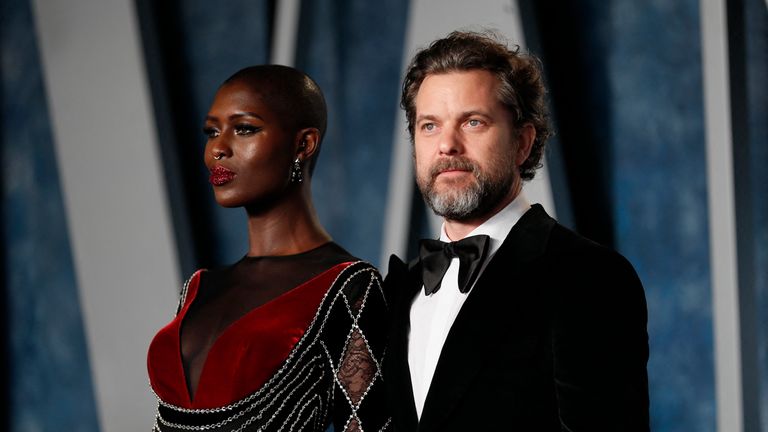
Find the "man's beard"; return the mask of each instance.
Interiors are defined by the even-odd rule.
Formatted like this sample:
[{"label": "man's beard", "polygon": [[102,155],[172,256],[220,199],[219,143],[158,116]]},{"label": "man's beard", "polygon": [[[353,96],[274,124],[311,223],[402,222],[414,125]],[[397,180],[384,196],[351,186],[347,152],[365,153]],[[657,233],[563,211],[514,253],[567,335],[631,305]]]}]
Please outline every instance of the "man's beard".
[{"label": "man's beard", "polygon": [[[428,206],[438,215],[446,219],[459,221],[472,219],[485,214],[493,209],[507,194],[513,185],[515,177],[514,163],[511,157],[501,158],[493,162],[487,171],[483,171],[479,165],[467,158],[458,156],[439,160],[430,169],[426,178],[417,175],[417,182],[420,190]],[[472,182],[466,186],[453,185],[449,182],[443,181],[442,191],[438,191],[435,184],[436,179],[440,172],[448,169],[456,169],[470,171],[474,177]]]}]

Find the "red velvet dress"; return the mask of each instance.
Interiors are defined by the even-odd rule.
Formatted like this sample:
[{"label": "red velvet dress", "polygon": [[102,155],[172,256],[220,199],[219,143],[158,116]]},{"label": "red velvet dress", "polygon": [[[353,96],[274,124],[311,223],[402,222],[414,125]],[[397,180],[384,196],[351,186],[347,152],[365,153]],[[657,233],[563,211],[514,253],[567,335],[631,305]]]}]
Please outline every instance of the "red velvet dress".
[{"label": "red velvet dress", "polygon": [[[220,329],[201,339],[210,341],[197,357],[202,365],[196,370],[190,366],[195,358],[182,344],[194,345],[198,332],[218,324],[206,308],[190,323],[184,321],[196,303],[217,304],[200,293],[208,275],[206,271],[197,271],[185,285],[176,317],[157,334],[150,345],[148,356],[148,368],[151,386],[159,401],[154,431],[200,430],[211,431],[245,431],[268,430],[323,431],[333,422],[336,431],[355,430],[387,430],[389,423],[381,381],[380,366],[384,350],[384,328],[386,309],[377,270],[366,263],[358,261],[338,263],[298,285],[250,309],[230,322],[219,323]],[[191,395],[191,382],[196,388]],[[194,327],[195,319],[202,325]],[[227,313],[219,307],[216,312]]]}]

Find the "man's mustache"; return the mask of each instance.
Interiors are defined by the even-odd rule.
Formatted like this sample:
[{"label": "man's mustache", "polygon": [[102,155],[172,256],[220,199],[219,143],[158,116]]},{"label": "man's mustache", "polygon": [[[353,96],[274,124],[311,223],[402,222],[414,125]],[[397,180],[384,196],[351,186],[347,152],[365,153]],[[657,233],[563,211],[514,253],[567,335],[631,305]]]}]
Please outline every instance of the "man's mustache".
[{"label": "man's mustache", "polygon": [[429,174],[432,181],[442,172],[449,170],[458,170],[469,171],[476,174],[478,170],[477,164],[468,158],[460,156],[453,157],[439,160],[430,168]]}]

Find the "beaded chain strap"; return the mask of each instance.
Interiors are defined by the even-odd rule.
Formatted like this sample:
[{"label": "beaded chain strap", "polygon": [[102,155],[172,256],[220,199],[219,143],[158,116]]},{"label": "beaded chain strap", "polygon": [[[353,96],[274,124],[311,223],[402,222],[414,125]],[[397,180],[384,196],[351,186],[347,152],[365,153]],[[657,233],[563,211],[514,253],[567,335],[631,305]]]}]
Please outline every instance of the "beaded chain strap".
[{"label": "beaded chain strap", "polygon": [[[377,270],[368,263],[356,262],[345,268],[336,278],[324,296],[309,327],[277,371],[258,391],[229,405],[207,409],[189,409],[172,405],[157,397],[158,407],[153,432],[186,431],[232,432],[269,431],[325,431],[332,420],[336,425],[337,431],[382,431],[390,429],[390,418],[379,412],[382,408],[379,396],[383,394],[380,371],[384,353],[383,342],[378,340],[374,347],[372,338],[379,338],[379,328],[368,328],[371,323],[381,327],[383,316],[371,319],[364,314],[367,303],[370,313],[382,314],[386,307]],[[189,282],[182,289],[180,309],[184,303]]]}]

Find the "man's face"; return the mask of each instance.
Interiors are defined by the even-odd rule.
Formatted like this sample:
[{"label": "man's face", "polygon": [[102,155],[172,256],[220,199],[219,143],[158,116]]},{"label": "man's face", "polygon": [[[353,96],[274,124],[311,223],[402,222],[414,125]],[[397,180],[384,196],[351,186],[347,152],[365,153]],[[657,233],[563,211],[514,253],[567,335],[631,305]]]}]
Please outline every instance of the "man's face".
[{"label": "man's face", "polygon": [[436,214],[450,220],[464,221],[484,216],[494,209],[504,200],[511,201],[520,182],[517,167],[517,140],[508,112],[496,96],[497,78],[489,72],[480,70],[431,75],[427,76],[422,83],[415,99],[414,153],[418,186],[428,204]]}]

